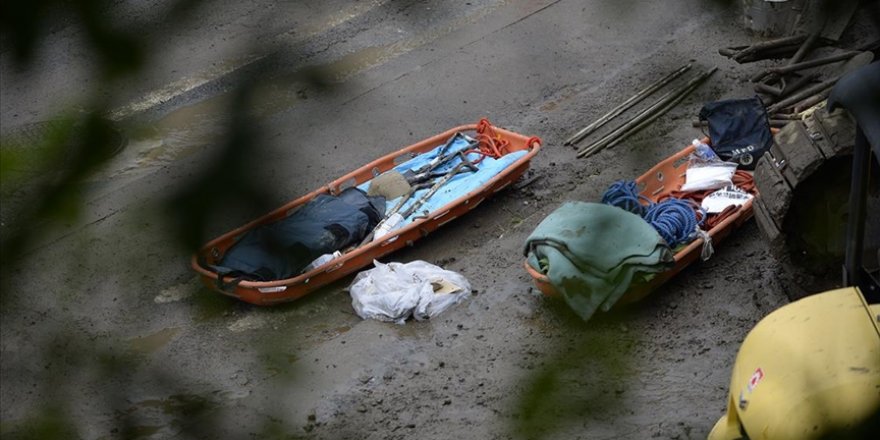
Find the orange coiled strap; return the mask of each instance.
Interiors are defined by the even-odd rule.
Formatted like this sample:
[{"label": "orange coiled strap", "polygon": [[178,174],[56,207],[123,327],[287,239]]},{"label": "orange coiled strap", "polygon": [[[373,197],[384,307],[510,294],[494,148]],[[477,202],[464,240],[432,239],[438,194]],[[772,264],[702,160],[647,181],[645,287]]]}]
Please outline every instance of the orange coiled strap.
[{"label": "orange coiled strap", "polygon": [[[510,141],[506,139],[503,139],[495,130],[491,124],[486,118],[482,118],[477,125],[476,131],[477,133],[476,138],[479,144],[477,149],[467,151],[481,154],[483,157],[488,156],[497,159],[509,152]],[[482,161],[482,157],[478,160]]]},{"label": "orange coiled strap", "polygon": [[[756,193],[754,181],[751,173],[743,170],[737,170],[733,176],[732,181],[735,186],[753,195],[757,194]],[[709,214],[702,226],[703,229],[708,231],[739,210],[738,206],[730,206],[721,212],[714,214]],[[716,190],[705,190],[703,191],[688,192],[676,191],[672,192],[670,196],[676,198],[689,199],[694,201],[699,205],[705,197]]]}]

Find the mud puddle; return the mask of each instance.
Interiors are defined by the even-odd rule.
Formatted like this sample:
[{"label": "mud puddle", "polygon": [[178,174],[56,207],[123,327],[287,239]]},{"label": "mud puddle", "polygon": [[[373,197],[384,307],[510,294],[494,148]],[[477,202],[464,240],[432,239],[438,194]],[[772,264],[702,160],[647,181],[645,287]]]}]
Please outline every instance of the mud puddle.
[{"label": "mud puddle", "polygon": [[180,330],[180,327],[170,327],[146,336],[134,338],[128,341],[130,348],[135,352],[148,355],[152,354],[167,345]]},{"label": "mud puddle", "polygon": [[124,428],[123,437],[133,439],[162,438],[172,437],[183,431],[209,432],[209,429],[202,430],[191,425],[201,418],[215,412],[222,407],[223,401],[230,400],[230,396],[220,390],[206,395],[181,393],[159,398],[151,398],[133,402],[130,407],[117,413],[116,418]]}]

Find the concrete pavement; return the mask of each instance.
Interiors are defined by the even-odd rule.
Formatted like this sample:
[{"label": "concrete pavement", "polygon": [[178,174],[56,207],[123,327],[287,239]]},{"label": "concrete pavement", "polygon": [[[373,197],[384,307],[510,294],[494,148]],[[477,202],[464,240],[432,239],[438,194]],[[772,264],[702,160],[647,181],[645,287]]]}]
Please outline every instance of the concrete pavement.
[{"label": "concrete pavement", "polygon": [[[737,8],[714,2],[624,2],[541,0],[497,0],[453,6],[444,2],[312,2],[275,13],[257,35],[273,42],[262,53],[248,45],[265,18],[262,3],[229,2],[230,11],[213,10],[184,34],[193,44],[170,47],[164,74],[150,75],[138,92],[121,93],[141,114],[132,124],[129,147],[92,180],[80,221],[50,228],[17,264],[4,263],[4,288],[19,301],[2,315],[2,434],[32,433],[34,413],[63,414],[85,438],[239,437],[281,434],[311,438],[505,438],[528,432],[537,417],[547,438],[703,438],[725,406],[729,369],[740,340],[753,323],[785,301],[774,262],[751,223],[718,249],[716,258],[688,269],[638,306],[584,324],[534,290],[521,267],[521,243],[534,226],[565,199],[595,200],[614,179],[633,178],[695,137],[690,121],[704,101],[752,94],[743,79],[753,66],[737,65],[717,55],[716,48],[752,39],[738,25]],[[425,259],[465,274],[479,293],[434,321],[401,326],[360,320],[352,312],[344,280],[295,303],[272,308],[254,308],[201,288],[187,266],[189,254],[171,240],[174,215],[163,201],[187,185],[213,157],[227,133],[228,75],[198,76],[212,63],[222,72],[260,73],[250,109],[260,144],[240,167],[265,190],[274,207],[374,158],[455,125],[488,117],[496,124],[543,138],[545,148],[532,165],[535,173],[546,177],[525,191],[507,191],[391,260]],[[690,60],[702,69],[718,65],[721,71],[670,114],[628,142],[587,160],[578,160],[561,140],[641,87]],[[2,86],[5,94],[25,97],[17,120],[42,117],[51,86],[63,88],[89,74],[63,64],[36,85]],[[260,213],[253,205],[216,205],[207,235],[217,235]],[[325,89],[303,80],[303,65],[316,68],[331,80]],[[223,34],[249,49],[228,55],[216,46]],[[548,377],[554,385],[536,392],[532,385]]]}]

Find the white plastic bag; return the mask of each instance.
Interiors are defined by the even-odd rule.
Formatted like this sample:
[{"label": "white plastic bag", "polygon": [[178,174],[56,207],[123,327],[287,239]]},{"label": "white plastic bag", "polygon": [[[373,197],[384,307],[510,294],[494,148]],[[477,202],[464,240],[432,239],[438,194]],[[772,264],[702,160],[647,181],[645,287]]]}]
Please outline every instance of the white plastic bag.
[{"label": "white plastic bag", "polygon": [[439,314],[451,306],[460,302],[470,295],[471,288],[466,278],[455,272],[446,270],[426,262],[417,260],[406,264],[393,262],[386,265],[374,260],[374,268],[357,274],[349,289],[352,299],[352,305],[358,315],[364,319],[374,319],[402,324],[411,315],[417,320],[424,320]]},{"label": "white plastic bag", "polygon": [[688,167],[685,176],[685,183],[681,186],[681,191],[697,191],[721,188],[732,185],[732,178],[737,169],[737,164],[732,162],[723,162],[706,144],[694,139],[694,144],[697,148],[689,157]]},{"label": "white plastic bag", "polygon": [[701,203],[702,208],[710,214],[720,213],[730,205],[741,206],[754,197],[754,196],[735,186],[730,185],[716,191],[706,196]]}]

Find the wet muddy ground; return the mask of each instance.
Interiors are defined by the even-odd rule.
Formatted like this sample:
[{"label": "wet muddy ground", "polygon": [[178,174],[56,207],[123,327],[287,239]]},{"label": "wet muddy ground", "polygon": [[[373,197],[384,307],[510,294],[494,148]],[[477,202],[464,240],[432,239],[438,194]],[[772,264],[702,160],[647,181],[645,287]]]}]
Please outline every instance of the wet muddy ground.
[{"label": "wet muddy ground", "polygon": [[[737,2],[591,2],[539,0],[486,0],[455,6],[448,2],[359,2],[309,7],[306,22],[324,25],[294,32],[276,15],[262,35],[282,49],[247,52],[262,62],[203,49],[216,40],[201,28],[173,52],[198,54],[177,59],[183,76],[196,78],[205,57],[264,72],[248,105],[257,145],[236,168],[266,191],[266,206],[234,199],[211,209],[208,237],[220,234],[373,159],[448,128],[487,117],[494,123],[544,140],[527,176],[537,178],[525,188],[505,190],[467,215],[384,261],[425,260],[466,275],[475,290],[473,297],[433,320],[400,325],[362,320],[355,315],[346,289],[350,276],[297,302],[270,308],[253,307],[202,288],[189,267],[188,251],[173,239],[179,212],[162,202],[198,177],[227,135],[230,78],[224,74],[168,92],[170,97],[123,122],[129,144],[112,162],[91,177],[83,195],[84,208],[77,221],[47,224],[19,261],[3,262],[2,361],[2,431],[4,438],[36,436],[47,426],[72,426],[82,438],[312,438],[317,439],[704,438],[726,406],[728,378],[739,343],[756,321],[794,297],[838,282],[783,268],[751,221],[717,247],[712,259],[692,265],[640,303],[582,322],[560,301],[541,296],[522,268],[524,239],[545,216],[566,200],[594,201],[614,180],[631,179],[701,134],[690,125],[702,102],[753,95],[747,78],[763,64],[739,65],[716,54],[718,48],[756,40],[740,27]],[[562,140],[647,84],[690,61],[699,71],[717,65],[720,71],[675,109],[623,144],[583,161]],[[235,36],[260,34],[246,18],[260,16],[259,1],[240,15],[215,11],[204,19]],[[48,98],[5,92],[4,119],[16,96],[37,120]],[[328,74],[322,87],[303,79],[303,64]],[[856,23],[853,33],[878,35],[872,23]],[[62,82],[64,63],[45,82]]]}]

